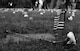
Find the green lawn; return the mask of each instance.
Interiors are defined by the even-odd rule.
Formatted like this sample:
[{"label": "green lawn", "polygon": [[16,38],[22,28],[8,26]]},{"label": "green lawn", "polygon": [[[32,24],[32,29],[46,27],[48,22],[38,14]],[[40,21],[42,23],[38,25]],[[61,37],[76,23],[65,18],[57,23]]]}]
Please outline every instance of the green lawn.
[{"label": "green lawn", "polygon": [[[13,14],[12,12],[8,12],[2,13],[0,11],[0,36],[3,37],[7,34],[13,33],[29,34],[46,33],[50,33],[54,34],[53,28],[54,22],[54,16],[56,16],[56,12],[50,13],[52,12],[45,12],[45,14],[43,15],[38,14],[41,12],[28,12],[29,17],[23,17],[23,14],[20,12]],[[36,42],[33,41],[29,43],[21,42],[21,44],[17,44],[12,42],[6,44],[2,44],[2,46],[0,46],[2,48],[0,50],[5,51],[12,51],[14,48],[14,51],[20,51],[21,48],[21,50],[30,51],[64,51],[64,49],[59,45],[61,44],[58,44],[56,45],[49,42],[42,40],[38,40],[40,41],[34,41]],[[58,35],[59,38],[62,37],[61,34],[64,34],[65,37],[65,35],[69,30],[73,30],[75,33],[76,37],[78,41],[78,43],[77,41],[78,45],[68,50],[69,51],[75,51],[73,50],[78,51],[80,50],[79,39],[80,41],[79,35],[80,37],[79,32],[80,28],[79,24],[80,26],[79,22],[80,24],[79,19],[80,21],[79,14],[80,16],[79,11],[77,11],[76,14],[76,16],[75,16],[73,21],[68,21],[67,18],[69,16],[68,12],[66,15],[65,28],[65,29],[61,31],[59,31],[59,37]],[[10,32],[8,33],[6,31],[6,30]],[[63,19],[63,17],[59,18],[62,19]],[[30,19],[31,18],[33,19]]]}]

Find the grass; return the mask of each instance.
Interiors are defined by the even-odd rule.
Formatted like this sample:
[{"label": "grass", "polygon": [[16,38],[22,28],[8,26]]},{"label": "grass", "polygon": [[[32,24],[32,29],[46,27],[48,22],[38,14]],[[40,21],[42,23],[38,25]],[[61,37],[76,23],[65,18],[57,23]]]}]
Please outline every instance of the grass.
[{"label": "grass", "polygon": [[[49,33],[54,34],[53,27],[54,22],[53,17],[56,16],[54,11],[54,13],[50,13],[50,11],[48,15],[47,13],[48,13],[47,11],[44,15],[40,15],[38,11],[38,13],[34,12],[35,13],[31,12],[28,12],[29,16],[30,17],[23,17],[23,14],[20,12],[19,12],[15,14],[11,13],[13,12],[9,12],[1,13],[0,11],[0,34],[1,38],[4,37],[9,34],[14,33],[26,34],[30,34],[45,33]],[[37,41],[33,41],[29,43],[25,42],[21,42],[18,44],[11,42],[10,42],[6,44],[0,44],[1,46],[0,45],[1,49],[0,50],[5,51],[13,51],[11,50],[16,51],[24,50],[27,51],[65,51],[64,47],[63,49],[62,46],[59,44],[53,44],[44,40],[39,40]],[[76,12],[76,18],[75,16],[73,21],[69,21],[66,19],[65,26],[65,29],[63,31],[59,31],[59,33],[60,33],[58,37],[60,38],[61,37],[61,33],[62,35],[63,33],[64,37],[69,30],[75,31],[74,32],[76,36],[77,40],[79,40],[79,36],[80,36],[79,33],[79,26],[80,28],[79,23],[79,18],[80,20],[79,15],[79,11]],[[77,46],[71,48],[67,51],[79,51],[80,49],[79,41],[77,42]],[[34,19],[31,20],[28,18],[32,17]],[[66,18],[68,17],[67,13],[66,15]],[[7,31],[9,32],[6,32]]]}]

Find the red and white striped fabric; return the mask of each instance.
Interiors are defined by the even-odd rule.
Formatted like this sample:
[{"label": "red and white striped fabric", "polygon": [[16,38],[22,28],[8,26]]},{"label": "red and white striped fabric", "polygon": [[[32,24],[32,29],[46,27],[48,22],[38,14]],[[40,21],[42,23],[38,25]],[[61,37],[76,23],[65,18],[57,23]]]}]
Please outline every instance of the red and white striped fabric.
[{"label": "red and white striped fabric", "polygon": [[62,21],[58,22],[58,29],[62,29],[60,30],[64,29],[64,23],[65,22]]}]

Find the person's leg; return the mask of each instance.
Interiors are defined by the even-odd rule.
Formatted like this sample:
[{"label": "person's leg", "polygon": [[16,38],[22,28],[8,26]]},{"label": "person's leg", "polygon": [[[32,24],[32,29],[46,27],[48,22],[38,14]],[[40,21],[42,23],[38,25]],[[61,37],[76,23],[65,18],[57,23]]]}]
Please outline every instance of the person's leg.
[{"label": "person's leg", "polygon": [[58,9],[62,2],[61,0],[57,0],[56,5],[55,9],[56,7]]},{"label": "person's leg", "polygon": [[57,0],[51,0],[50,6],[50,10],[51,9],[55,8]]},{"label": "person's leg", "polygon": [[76,3],[71,3],[72,5],[72,9],[75,9],[76,7]]},{"label": "person's leg", "polygon": [[47,9],[47,3],[48,5],[47,1],[44,1],[43,4],[42,8],[45,9]]},{"label": "person's leg", "polygon": [[39,9],[41,9],[43,5],[44,0],[39,0]]}]

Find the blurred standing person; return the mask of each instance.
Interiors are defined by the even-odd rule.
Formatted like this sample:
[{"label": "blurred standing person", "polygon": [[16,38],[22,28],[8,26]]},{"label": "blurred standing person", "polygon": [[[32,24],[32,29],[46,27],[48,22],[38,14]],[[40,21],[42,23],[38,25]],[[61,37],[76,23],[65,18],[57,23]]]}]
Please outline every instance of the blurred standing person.
[{"label": "blurred standing person", "polygon": [[39,9],[42,9],[43,4],[45,0],[39,0]]},{"label": "blurred standing person", "polygon": [[60,5],[65,3],[64,0],[57,0],[55,8],[58,9],[59,9]]},{"label": "blurred standing person", "polygon": [[76,0],[70,0],[72,7],[70,8],[75,9],[76,7]]},{"label": "blurred standing person", "polygon": [[71,1],[70,0],[66,0],[65,4],[66,8],[66,9],[70,11],[72,6]]},{"label": "blurred standing person", "polygon": [[39,2],[40,1],[36,0],[34,6],[36,7],[34,8],[38,8]]},{"label": "blurred standing person", "polygon": [[9,8],[13,8],[17,5],[13,2],[8,2],[8,6]]},{"label": "blurred standing person", "polygon": [[[51,1],[53,3],[54,0],[44,0],[43,7],[41,8],[48,9],[50,8]],[[52,6],[52,5],[51,4],[51,6]],[[51,7],[51,9],[52,9],[52,8]]]},{"label": "blurred standing person", "polygon": [[76,9],[79,9],[80,11],[80,0],[76,0]]},{"label": "blurred standing person", "polygon": [[51,0],[50,6],[50,10],[51,9],[55,8],[57,0]]},{"label": "blurred standing person", "polygon": [[66,0],[65,5],[67,9],[75,9],[76,7],[76,0]]}]

